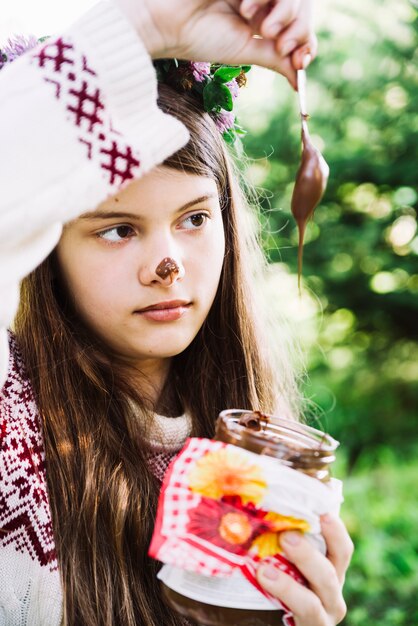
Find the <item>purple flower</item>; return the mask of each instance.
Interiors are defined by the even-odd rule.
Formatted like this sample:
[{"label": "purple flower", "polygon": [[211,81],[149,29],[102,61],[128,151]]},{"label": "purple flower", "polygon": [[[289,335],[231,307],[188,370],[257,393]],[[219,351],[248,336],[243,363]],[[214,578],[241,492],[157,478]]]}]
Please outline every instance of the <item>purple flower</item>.
[{"label": "purple flower", "polygon": [[226,83],[226,85],[229,89],[231,93],[233,100],[234,100],[238,97],[239,93],[239,87],[237,83],[235,78],[230,81]]},{"label": "purple flower", "polygon": [[234,127],[235,121],[235,116],[233,112],[223,111],[216,115],[215,122],[217,127],[221,133],[223,133]]},{"label": "purple flower", "polygon": [[190,63],[194,78],[198,82],[202,82],[205,80],[206,76],[210,75],[210,70],[211,64],[204,62],[192,62]]},{"label": "purple flower", "polygon": [[3,48],[1,48],[0,69],[4,64],[13,62],[17,58],[26,52],[32,49],[38,45],[38,39],[32,35],[26,36],[22,35],[18,35],[12,38],[9,38],[7,42]]}]

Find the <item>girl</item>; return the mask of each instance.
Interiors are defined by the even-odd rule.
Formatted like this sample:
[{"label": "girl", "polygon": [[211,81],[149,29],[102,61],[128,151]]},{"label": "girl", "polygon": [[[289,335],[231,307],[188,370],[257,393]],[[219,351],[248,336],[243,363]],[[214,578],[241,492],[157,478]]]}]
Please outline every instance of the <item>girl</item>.
[{"label": "girl", "polygon": [[[120,0],[117,4],[99,3],[61,37],[52,38],[3,70],[0,75],[2,144],[9,152],[2,167],[0,282],[2,327],[11,323],[18,299],[16,283],[23,278],[13,333],[3,332],[1,350],[4,383],[0,401],[0,557],[0,623],[10,625],[172,625],[184,623],[161,599],[156,581],[157,564],[147,557],[159,485],[168,463],[189,435],[212,437],[215,417],[221,409],[243,406],[295,414],[295,386],[288,367],[276,370],[261,339],[249,259],[254,246],[245,231],[244,207],[218,127],[193,98],[160,84],[157,107],[155,73],[149,58],[167,57],[192,59],[213,58],[222,63],[257,63],[280,70],[294,85],[294,68],[308,62],[307,51],[316,52],[307,2],[259,3],[145,0],[137,3]],[[342,620],[345,611],[341,588],[351,552],[351,543],[340,520],[328,519],[322,524],[329,557],[323,557],[298,535],[283,535],[284,551],[311,583],[308,590],[284,575],[274,579],[268,569],[259,568],[260,583],[293,610],[297,626],[331,626]],[[256,30],[264,39],[251,37]]]}]

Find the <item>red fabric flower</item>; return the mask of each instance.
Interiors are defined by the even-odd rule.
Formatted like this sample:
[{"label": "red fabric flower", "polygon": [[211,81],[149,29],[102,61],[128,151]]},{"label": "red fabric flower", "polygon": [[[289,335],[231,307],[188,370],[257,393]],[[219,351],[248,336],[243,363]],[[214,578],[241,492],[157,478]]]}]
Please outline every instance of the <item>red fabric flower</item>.
[{"label": "red fabric flower", "polygon": [[243,505],[240,497],[226,497],[220,501],[203,497],[198,506],[189,512],[189,522],[186,527],[187,531],[228,551],[237,554],[245,554],[255,537],[271,529],[270,524],[263,519],[267,512],[257,510],[253,504]]}]

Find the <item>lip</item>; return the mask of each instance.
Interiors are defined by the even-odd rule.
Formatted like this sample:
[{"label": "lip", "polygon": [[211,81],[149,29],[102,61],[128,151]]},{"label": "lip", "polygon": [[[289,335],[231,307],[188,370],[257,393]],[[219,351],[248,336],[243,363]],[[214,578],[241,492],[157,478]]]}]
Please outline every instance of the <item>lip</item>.
[{"label": "lip", "polygon": [[151,321],[162,322],[174,321],[181,318],[189,309],[192,303],[190,301],[180,300],[174,300],[170,301],[165,301],[153,304],[136,311],[135,314],[138,314]]},{"label": "lip", "polygon": [[182,300],[173,300],[169,301],[164,301],[150,305],[134,312],[141,313],[152,310],[159,310],[170,309],[189,306],[191,303],[190,301]]}]

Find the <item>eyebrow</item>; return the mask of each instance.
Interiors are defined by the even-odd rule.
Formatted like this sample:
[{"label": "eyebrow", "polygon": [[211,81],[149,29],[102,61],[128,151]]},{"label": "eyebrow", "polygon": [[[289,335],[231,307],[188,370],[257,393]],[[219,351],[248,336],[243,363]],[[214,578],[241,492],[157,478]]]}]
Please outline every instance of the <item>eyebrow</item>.
[{"label": "eyebrow", "polygon": [[[142,219],[142,216],[136,215],[138,214],[122,211],[95,211],[82,214],[78,219],[122,219],[126,218],[134,220]],[[175,211],[175,213],[180,213],[196,205],[218,197],[218,195],[214,192],[199,197],[186,203]]]}]

